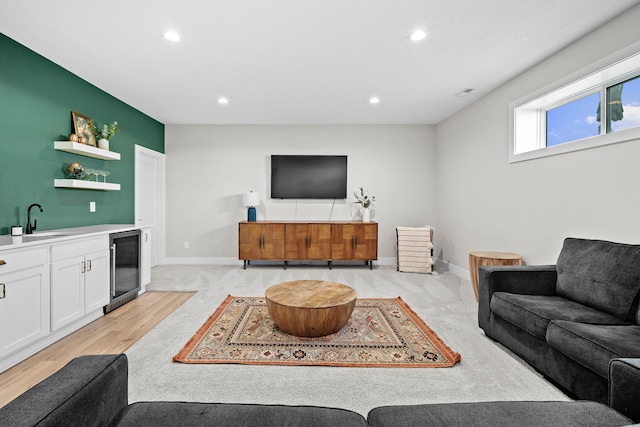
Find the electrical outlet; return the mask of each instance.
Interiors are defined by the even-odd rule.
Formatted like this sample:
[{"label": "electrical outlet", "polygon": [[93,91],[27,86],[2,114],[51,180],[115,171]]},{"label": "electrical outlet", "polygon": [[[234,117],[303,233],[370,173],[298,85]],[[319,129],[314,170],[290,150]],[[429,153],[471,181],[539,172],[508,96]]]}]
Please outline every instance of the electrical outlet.
[{"label": "electrical outlet", "polygon": [[189,242],[184,242],[184,249],[189,249]]},{"label": "electrical outlet", "polygon": [[92,201],[91,203],[90,201],[90,207],[89,205],[90,212],[96,212],[96,203]]}]

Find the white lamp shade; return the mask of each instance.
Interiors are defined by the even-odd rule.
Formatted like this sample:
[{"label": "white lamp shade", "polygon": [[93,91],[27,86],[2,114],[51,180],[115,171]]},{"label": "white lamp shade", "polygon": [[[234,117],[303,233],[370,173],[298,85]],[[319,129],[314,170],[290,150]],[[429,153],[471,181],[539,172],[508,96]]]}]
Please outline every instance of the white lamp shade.
[{"label": "white lamp shade", "polygon": [[258,193],[254,192],[248,192],[243,194],[243,205],[248,207],[252,207],[259,206],[260,204],[260,198]]}]

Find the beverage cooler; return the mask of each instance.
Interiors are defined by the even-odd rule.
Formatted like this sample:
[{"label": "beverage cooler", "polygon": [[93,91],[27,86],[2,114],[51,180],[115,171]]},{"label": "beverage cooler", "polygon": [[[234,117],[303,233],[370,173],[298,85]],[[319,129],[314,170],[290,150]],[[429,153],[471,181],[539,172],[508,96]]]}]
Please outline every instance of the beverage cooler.
[{"label": "beverage cooler", "polygon": [[140,238],[141,234],[140,230],[135,230],[110,234],[110,303],[105,307],[104,312],[107,313],[136,298],[141,288],[141,265]]}]

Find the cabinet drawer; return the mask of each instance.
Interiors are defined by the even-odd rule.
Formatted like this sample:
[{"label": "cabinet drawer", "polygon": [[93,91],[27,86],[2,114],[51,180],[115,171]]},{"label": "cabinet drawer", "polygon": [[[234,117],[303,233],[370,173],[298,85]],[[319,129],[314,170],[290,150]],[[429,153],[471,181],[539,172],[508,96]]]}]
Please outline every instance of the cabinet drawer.
[{"label": "cabinet drawer", "polygon": [[51,253],[51,258],[52,262],[78,256],[83,256],[88,253],[100,251],[108,249],[109,243],[109,236],[107,235],[97,237],[74,240],[66,242],[61,242],[52,244]]},{"label": "cabinet drawer", "polygon": [[20,249],[5,251],[0,251],[0,260],[6,262],[2,265],[0,265],[0,275],[17,271],[27,268],[48,263],[48,246],[39,246],[41,247]]}]

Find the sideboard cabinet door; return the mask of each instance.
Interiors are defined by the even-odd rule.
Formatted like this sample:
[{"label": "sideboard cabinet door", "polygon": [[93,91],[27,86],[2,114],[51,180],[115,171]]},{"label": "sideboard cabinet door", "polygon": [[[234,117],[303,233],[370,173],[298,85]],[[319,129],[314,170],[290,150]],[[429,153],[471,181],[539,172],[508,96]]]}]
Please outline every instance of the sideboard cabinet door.
[{"label": "sideboard cabinet door", "polygon": [[285,256],[287,260],[331,260],[331,224],[325,223],[286,223],[285,228],[286,243],[285,246]]},{"label": "sideboard cabinet door", "polygon": [[341,224],[332,224],[332,260],[373,260],[377,259],[377,223],[349,223]]},{"label": "sideboard cabinet door", "polygon": [[281,223],[272,223],[248,222],[239,224],[239,259],[244,260],[284,260],[285,252],[285,225]]}]

